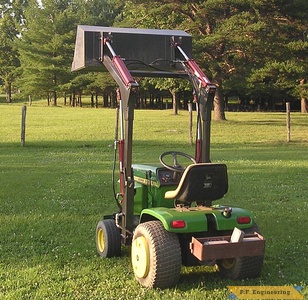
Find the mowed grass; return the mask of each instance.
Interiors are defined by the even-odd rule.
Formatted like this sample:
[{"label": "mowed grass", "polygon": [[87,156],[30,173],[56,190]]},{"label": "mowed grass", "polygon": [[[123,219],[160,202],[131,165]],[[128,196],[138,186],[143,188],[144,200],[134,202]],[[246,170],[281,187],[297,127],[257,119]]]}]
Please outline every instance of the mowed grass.
[{"label": "mowed grass", "polygon": [[[257,222],[267,240],[266,253],[262,276],[256,279],[233,281],[221,277],[214,267],[182,268],[180,281],[175,288],[164,290],[149,290],[139,286],[134,277],[130,262],[130,247],[123,247],[123,254],[121,258],[101,259],[96,255],[95,242],[95,226],[103,215],[117,211],[112,195],[111,174],[113,159],[113,147],[115,120],[115,110],[107,109],[46,107],[27,107],[26,146],[20,147],[21,105],[0,105],[0,181],[1,185],[0,204],[0,299],[227,299],[231,292],[226,286],[243,285],[296,285],[303,286],[302,295],[307,298],[308,264],[307,260],[308,246],[307,196],[308,180],[308,115],[291,113],[291,142],[286,143],[285,113],[226,113],[228,122],[212,122],[212,142],[211,155],[212,161],[226,163],[229,171],[229,191],[225,198],[216,202],[247,208],[253,211]],[[162,152],[173,149],[194,155],[194,148],[189,145],[188,112],[182,111],[175,117],[170,110],[162,111],[136,110],[135,115],[133,159],[137,163],[158,163],[158,157]]]}]

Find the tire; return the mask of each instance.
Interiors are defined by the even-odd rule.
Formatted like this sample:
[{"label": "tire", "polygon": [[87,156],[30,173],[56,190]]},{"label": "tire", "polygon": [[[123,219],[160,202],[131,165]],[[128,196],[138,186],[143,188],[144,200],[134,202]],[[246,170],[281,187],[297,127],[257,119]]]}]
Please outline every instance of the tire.
[{"label": "tire", "polygon": [[[263,265],[264,255],[260,256],[240,257],[228,259],[218,260],[217,265],[221,274],[226,277],[233,279],[242,279],[260,277],[261,271]],[[243,230],[246,234],[248,233],[261,232],[256,224],[254,226],[248,229]]]},{"label": "tire", "polygon": [[142,286],[149,288],[158,288],[163,289],[175,286],[179,279],[181,268],[181,250],[179,241],[176,234],[167,232],[160,221],[150,221],[138,225],[135,230],[133,237],[131,257],[132,259],[132,265],[135,277]]},{"label": "tire", "polygon": [[97,252],[99,256],[108,258],[113,257],[120,256],[121,254],[121,238],[120,231],[116,226],[115,221],[112,219],[107,219],[99,222],[96,229],[96,246]]}]

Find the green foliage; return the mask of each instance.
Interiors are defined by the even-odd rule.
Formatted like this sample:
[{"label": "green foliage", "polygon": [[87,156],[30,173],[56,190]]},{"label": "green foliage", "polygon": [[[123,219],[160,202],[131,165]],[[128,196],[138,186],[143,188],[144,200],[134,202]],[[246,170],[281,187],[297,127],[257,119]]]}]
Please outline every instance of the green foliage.
[{"label": "green foliage", "polygon": [[22,90],[26,95],[36,94],[41,96],[46,95],[50,92],[57,92],[62,84],[66,83],[69,78],[72,78],[69,67],[72,60],[73,44],[75,37],[75,33],[77,17],[72,6],[52,1],[46,1],[42,3],[44,8],[39,7],[37,4],[33,3],[25,13],[27,18],[27,27],[23,32],[19,44],[22,73],[22,77],[20,83]]},{"label": "green foliage", "polygon": [[268,62],[264,67],[257,70],[250,78],[251,87],[252,93],[259,94],[263,92],[264,94],[271,93],[277,97],[284,98],[293,94],[294,93],[294,89],[299,83],[298,79],[300,74],[304,75],[305,71],[304,68],[294,61],[276,62]]},{"label": "green foliage", "polygon": [[90,73],[77,73],[76,77],[73,79],[67,84],[62,86],[62,90],[66,91],[83,92],[91,93],[94,92],[98,92],[96,93],[102,92],[107,88],[111,88],[115,90],[116,88],[116,84],[112,78],[108,73],[94,73],[88,72]]},{"label": "green foliage", "polygon": [[12,83],[17,75],[16,69],[19,65],[18,52],[14,44],[14,40],[15,40],[17,33],[13,16],[10,13],[9,9],[4,15],[3,13],[3,18],[0,18],[0,79],[3,83],[5,89],[7,93],[7,102],[11,102],[11,89]]},{"label": "green foliage", "polygon": [[[117,207],[113,200],[111,182],[115,110],[108,109],[91,109],[48,107],[27,107],[26,147],[20,147],[20,124],[21,106],[9,105],[0,105],[0,178],[1,182],[0,239],[1,260],[0,265],[0,299],[7,299],[150,299],[227,299],[230,294],[228,285],[251,286],[285,286],[302,285],[305,289],[301,292],[305,300],[308,296],[307,283],[307,257],[302,254],[307,253],[307,168],[307,132],[308,120],[306,116],[296,113],[291,113],[291,143],[286,142],[285,113],[227,113],[228,122],[214,122],[212,128],[212,162],[226,162],[229,172],[229,191],[224,200],[216,202],[243,207],[252,210],[267,242],[264,267],[260,278],[247,280],[233,281],[221,277],[214,267],[183,267],[179,283],[176,288],[164,290],[150,290],[140,287],[135,280],[130,263],[130,249],[124,246],[122,258],[102,259],[97,256],[94,242],[96,225],[103,215],[115,212]],[[178,150],[191,154],[195,151],[189,144],[188,129],[189,117],[183,112],[175,117],[170,110],[161,111],[137,110],[135,116],[134,162],[158,163],[158,157],[163,151]]]},{"label": "green foliage", "polygon": [[[196,1],[170,0],[145,1],[139,0],[124,1],[102,0],[84,0],[62,1],[43,0],[39,6],[37,0],[0,0],[0,82],[8,91],[11,86],[22,91],[27,98],[29,94],[33,98],[45,96],[52,93],[55,98],[59,92],[74,92],[76,81],[80,81],[80,74],[71,74],[70,70],[73,54],[77,24],[170,29],[182,29],[193,35],[193,57],[212,81],[216,84],[219,91],[216,98],[223,104],[223,95],[236,96],[242,98],[299,97],[306,95],[306,88],[298,82],[307,78],[306,60],[308,43],[307,31],[308,5],[306,0],[245,0],[204,0]],[[109,86],[114,87],[109,75],[105,76],[85,76],[84,85],[77,86],[79,90],[86,91],[90,90],[101,91]],[[152,80],[151,84],[160,89],[168,89],[174,91],[189,87],[172,80]],[[22,66],[17,69],[20,60]]]},{"label": "green foliage", "polygon": [[123,4],[115,4],[116,1],[112,0],[93,0],[89,1],[81,0],[76,0],[76,4],[78,8],[78,13],[80,16],[79,24],[95,25],[102,26],[112,26],[115,18],[119,13]]},{"label": "green foliage", "polygon": [[[114,18],[118,11],[109,0],[103,1],[82,1],[84,0],[70,2],[64,1],[56,1],[44,0],[39,6],[36,1],[32,1],[27,10],[25,10],[26,22],[25,26],[18,44],[21,63],[21,75],[18,83],[24,95],[32,95],[32,98],[46,96],[52,92],[56,100],[58,92],[70,90],[71,92],[76,87],[77,91],[85,90],[90,83],[95,81],[94,76],[86,75],[83,80],[84,85],[81,85],[80,75],[72,74],[70,70],[73,57],[76,29],[77,25],[81,23],[91,25],[101,25],[110,26]],[[76,76],[80,77],[75,79]]]},{"label": "green foliage", "polygon": [[[116,24],[122,24],[132,26],[184,29],[194,36],[194,57],[205,71],[206,75],[214,81],[219,89],[224,89],[225,94],[236,95],[243,97],[256,97],[261,95],[267,97],[274,95],[278,97],[288,89],[289,94],[295,94],[299,80],[307,77],[305,70],[306,41],[303,35],[305,31],[305,21],[307,17],[307,1],[302,0],[288,1],[274,0],[270,1],[264,0],[257,1],[253,0],[245,1],[233,0],[228,2],[215,0],[197,1],[164,0],[152,1],[145,1],[133,0],[126,3],[121,17]],[[272,65],[278,64],[285,67],[279,67],[280,72],[286,72],[276,79],[275,74],[271,77],[272,85],[254,85],[252,90],[250,83]],[[292,68],[292,76],[290,76],[290,68]],[[218,100],[223,103],[223,98]],[[266,75],[271,76],[269,71]]]}]

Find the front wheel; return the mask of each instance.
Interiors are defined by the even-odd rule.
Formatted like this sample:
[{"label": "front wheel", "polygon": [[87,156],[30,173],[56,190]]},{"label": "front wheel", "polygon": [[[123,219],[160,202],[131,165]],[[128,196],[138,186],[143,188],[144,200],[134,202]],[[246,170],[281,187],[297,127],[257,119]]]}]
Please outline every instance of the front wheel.
[{"label": "front wheel", "polygon": [[[224,276],[233,279],[242,279],[258,277],[260,276],[263,264],[264,256],[251,256],[241,257],[226,259],[218,260],[217,263],[220,273]],[[254,226],[248,229],[242,230],[247,234],[256,232],[260,233],[258,226],[254,224]]]},{"label": "front wheel", "polygon": [[107,257],[107,258],[111,257],[120,256],[121,254],[121,236],[120,231],[116,226],[115,221],[112,219],[107,219],[99,222],[96,229],[96,247],[98,254],[102,257]]},{"label": "front wheel", "polygon": [[134,271],[135,277],[142,286],[152,288],[160,288],[162,289],[172,287],[177,284],[180,275],[181,267],[181,252],[179,240],[176,234],[167,232],[160,221],[150,221],[138,225],[135,230],[133,237],[131,255],[133,271]]}]

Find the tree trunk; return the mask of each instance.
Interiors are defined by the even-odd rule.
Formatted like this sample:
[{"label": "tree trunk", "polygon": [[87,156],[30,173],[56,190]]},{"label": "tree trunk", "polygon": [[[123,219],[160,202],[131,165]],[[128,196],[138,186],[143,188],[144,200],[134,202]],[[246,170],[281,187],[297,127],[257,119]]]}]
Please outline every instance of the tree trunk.
[{"label": "tree trunk", "polygon": [[179,94],[180,96],[179,92],[176,92],[172,90],[169,90],[172,96],[173,112],[174,115],[177,115],[178,114],[179,100]]},{"label": "tree trunk", "polygon": [[78,97],[78,102],[80,107],[82,107],[82,93],[80,90]]},{"label": "tree trunk", "polygon": [[11,103],[12,101],[12,86],[10,81],[7,85],[6,90],[6,101],[7,103]]},{"label": "tree trunk", "polygon": [[301,97],[301,113],[308,113],[308,101],[307,99],[303,97],[302,99]]},{"label": "tree trunk", "polygon": [[53,98],[53,106],[57,106],[57,92],[55,91],[52,92]]},{"label": "tree trunk", "polygon": [[[307,113],[308,111],[308,99],[303,96],[301,98],[301,113]],[[302,85],[306,84],[306,79],[301,79],[300,81],[300,85]]]},{"label": "tree trunk", "polygon": [[74,107],[76,106],[76,93],[77,92],[73,91],[72,96],[71,106]]},{"label": "tree trunk", "polygon": [[98,108],[98,93],[96,90],[95,97],[95,108]]},{"label": "tree trunk", "polygon": [[223,95],[223,91],[221,82],[217,83],[219,84],[216,84],[217,87],[214,99],[214,120],[217,121],[222,121],[226,120],[225,113],[224,108],[225,110],[225,104]]},{"label": "tree trunk", "polygon": [[91,107],[94,107],[94,93],[91,93]]},{"label": "tree trunk", "polygon": [[117,96],[115,92],[112,92],[111,95],[111,106],[112,108],[116,108],[117,106]]}]

